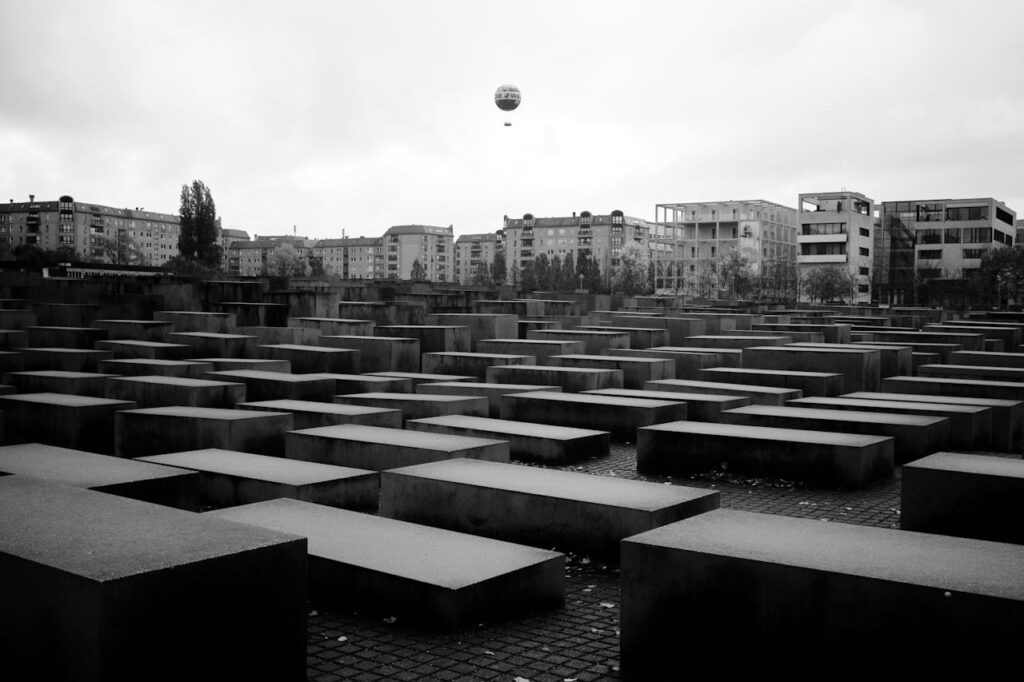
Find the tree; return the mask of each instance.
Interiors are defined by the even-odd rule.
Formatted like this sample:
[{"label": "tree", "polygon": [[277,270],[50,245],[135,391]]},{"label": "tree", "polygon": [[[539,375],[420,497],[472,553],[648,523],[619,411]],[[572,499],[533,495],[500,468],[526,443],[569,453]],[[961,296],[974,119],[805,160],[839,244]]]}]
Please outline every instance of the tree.
[{"label": "tree", "polygon": [[517,263],[513,262],[512,267],[509,272],[509,283],[513,286],[519,286],[522,279],[522,274],[519,267]]},{"label": "tree", "polygon": [[418,259],[414,259],[411,269],[410,278],[412,281],[419,282],[425,281],[428,279],[426,270]]},{"label": "tree", "polygon": [[538,281],[536,269],[536,258],[535,261],[528,261],[523,267],[521,274],[521,288],[527,290],[536,290],[538,287]]},{"label": "tree", "polygon": [[496,255],[490,266],[490,273],[491,285],[495,287],[501,286],[505,284],[506,280],[507,267],[505,255],[499,252]]},{"label": "tree", "polygon": [[96,235],[92,236],[92,247],[100,251],[98,257],[101,261],[118,265],[146,265],[146,259],[142,251],[125,230],[118,230],[114,236]]},{"label": "tree", "polygon": [[755,293],[759,300],[763,300],[795,304],[798,297],[800,284],[796,263],[781,259],[764,261],[761,266],[761,271],[754,281]]},{"label": "tree", "polygon": [[819,266],[808,271],[803,278],[803,290],[811,301],[817,301],[822,303],[852,300],[856,294],[856,282],[845,266],[838,265],[834,266]]},{"label": "tree", "polygon": [[1012,302],[1019,303],[1024,297],[1024,246],[1017,245],[1009,248],[993,248],[982,255],[980,267],[972,276],[971,291],[981,304],[987,306],[1004,308]]},{"label": "tree", "polygon": [[716,270],[716,263],[708,261],[702,261],[698,266],[698,270],[694,284],[695,291],[698,297],[704,299],[711,299],[717,294],[718,280]]},{"label": "tree", "polygon": [[576,267],[577,275],[583,274],[583,287],[592,292],[599,292],[602,288],[602,279],[599,262],[585,251],[581,250],[577,253],[577,260]]},{"label": "tree", "polygon": [[648,255],[640,244],[634,241],[627,244],[621,249],[619,256],[619,264],[615,269],[612,282],[613,290],[628,296],[633,296],[645,293],[648,285]]},{"label": "tree", "polygon": [[542,253],[535,257],[534,262],[534,268],[536,280],[536,286],[547,290],[551,290],[551,266],[547,254]]},{"label": "tree", "polygon": [[221,260],[221,248],[218,244],[219,228],[214,200],[210,191],[200,180],[194,180],[191,186],[187,185],[182,186],[180,198],[180,231],[178,243],[179,254],[185,259],[200,262],[211,268],[219,268]]},{"label": "tree", "polygon": [[572,254],[567,252],[564,256],[561,263],[559,277],[560,290],[572,290],[576,288],[577,284],[577,274]]},{"label": "tree", "polygon": [[750,264],[748,259],[740,254],[739,250],[732,249],[720,257],[717,269],[719,274],[719,282],[722,289],[726,290],[731,298],[747,298],[752,290],[752,277]]},{"label": "tree", "polygon": [[471,280],[471,284],[483,286],[490,286],[491,282],[491,277],[490,268],[488,263],[479,263],[474,270]]},{"label": "tree", "polygon": [[264,275],[278,277],[301,276],[308,276],[311,271],[309,264],[301,256],[291,243],[285,242],[275,248],[268,256],[264,268]]}]

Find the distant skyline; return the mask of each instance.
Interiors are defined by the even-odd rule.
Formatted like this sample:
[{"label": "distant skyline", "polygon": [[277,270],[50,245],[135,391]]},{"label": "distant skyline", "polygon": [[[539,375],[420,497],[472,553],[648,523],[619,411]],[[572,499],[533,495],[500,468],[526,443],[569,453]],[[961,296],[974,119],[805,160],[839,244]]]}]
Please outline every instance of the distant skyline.
[{"label": "distant skyline", "polygon": [[[454,225],[456,235],[494,231],[508,217],[567,215],[584,210],[653,219],[655,203],[761,199],[795,207],[799,193],[850,189],[876,201],[993,196],[1024,215],[1024,3],[1001,0],[951,1],[855,0],[843,3],[718,1],[548,2],[255,0],[251,1],[0,0],[0,193],[0,201],[54,200],[66,193],[79,200],[176,214],[181,185],[199,178],[211,189],[224,227],[265,235],[291,233],[317,238],[377,236],[396,224]],[[522,90],[522,106],[509,114],[494,106],[493,92],[504,83]]]}]

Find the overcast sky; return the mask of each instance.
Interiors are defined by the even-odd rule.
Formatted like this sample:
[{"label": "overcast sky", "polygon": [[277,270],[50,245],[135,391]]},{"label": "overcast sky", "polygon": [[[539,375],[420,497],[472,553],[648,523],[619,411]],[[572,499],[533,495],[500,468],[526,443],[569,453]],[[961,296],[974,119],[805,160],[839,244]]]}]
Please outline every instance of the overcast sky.
[{"label": "overcast sky", "polygon": [[[71,194],[76,200],[177,213],[181,185],[198,178],[210,186],[224,226],[264,235],[296,231],[309,237],[376,236],[395,223],[453,224],[457,234],[493,231],[509,216],[622,211],[652,220],[656,203],[761,198],[795,207],[798,193],[847,188],[883,200],[993,196],[1024,214],[1024,3],[1017,0],[786,2],[585,1],[297,1],[195,2],[0,0],[0,188],[17,201]],[[522,106],[508,115],[493,105],[495,87],[508,82],[522,89]]]}]

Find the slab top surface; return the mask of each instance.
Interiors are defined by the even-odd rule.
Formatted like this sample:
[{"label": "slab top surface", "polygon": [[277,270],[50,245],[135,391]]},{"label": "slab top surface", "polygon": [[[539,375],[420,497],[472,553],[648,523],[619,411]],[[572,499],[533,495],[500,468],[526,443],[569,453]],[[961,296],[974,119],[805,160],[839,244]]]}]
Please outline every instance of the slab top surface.
[{"label": "slab top surface", "polygon": [[93,487],[144,480],[180,476],[183,472],[179,469],[147,463],[136,460],[110,456],[38,443],[26,443],[0,447],[0,472],[43,479],[52,482],[84,487]]},{"label": "slab top surface", "polygon": [[478,396],[465,396],[436,394],[402,393],[378,392],[363,392],[365,393],[345,394],[337,397],[346,398],[352,398],[393,401],[398,402],[420,402],[443,403],[450,403],[468,400],[483,400]]},{"label": "slab top surface", "polygon": [[184,337],[208,339],[228,340],[241,339],[257,339],[253,336],[226,333],[208,332],[200,332],[194,331],[192,332],[175,332],[170,336],[179,337]]},{"label": "slab top surface", "polygon": [[607,435],[607,432],[596,430],[491,418],[462,415],[446,415],[412,420],[412,423],[420,423],[488,431],[498,434],[518,435],[557,440],[564,440]]},{"label": "slab top surface", "polygon": [[162,342],[122,339],[116,339],[112,340],[105,340],[101,341],[102,344],[109,345],[143,348],[165,349],[166,348],[187,348],[188,346],[184,344],[175,344]]},{"label": "slab top surface", "polygon": [[106,350],[85,349],[77,348],[51,347],[27,347],[19,349],[22,352],[31,352],[51,354],[80,355],[108,355],[112,352]]},{"label": "slab top surface", "polygon": [[126,358],[124,359],[113,359],[105,361],[111,363],[121,363],[129,365],[148,366],[175,367],[181,367],[201,365],[208,365],[212,363],[198,360],[177,360],[155,359]]},{"label": "slab top surface", "polygon": [[520,465],[460,458],[393,469],[390,473],[550,497],[562,498],[603,505],[648,511],[652,511],[701,498],[717,495],[717,491],[618,478],[577,472],[556,470]]},{"label": "slab top surface", "polygon": [[678,405],[680,401],[674,401],[662,399],[646,399],[625,397],[616,395],[608,395],[588,393],[564,393],[542,392],[531,392],[523,394],[510,394],[511,398],[519,400],[535,400],[577,404],[606,405],[610,406],[652,408]]},{"label": "slab top surface", "polygon": [[144,408],[131,410],[127,410],[125,414],[136,415],[142,415],[192,418],[196,419],[231,420],[259,419],[271,416],[290,416],[290,413],[282,412],[272,412],[203,407],[177,406],[163,406],[165,407]]},{"label": "slab top surface", "polygon": [[564,374],[586,374],[615,372],[622,371],[617,369],[576,367],[549,366],[539,365],[506,365],[501,367],[502,370],[521,371],[542,371],[559,373]]},{"label": "slab top surface", "polygon": [[853,410],[832,410],[807,407],[774,406],[762,405],[751,405],[737,408],[728,411],[732,413],[761,416],[803,418],[819,420],[896,425],[925,426],[941,423],[944,417],[878,412],[861,412]]},{"label": "slab top surface", "polygon": [[603,355],[567,354],[552,356],[553,358],[571,360],[617,364],[647,364],[652,365],[669,361],[669,359],[642,357]]},{"label": "slab top surface", "polygon": [[735,384],[720,382],[707,382],[671,379],[653,381],[649,383],[656,385],[677,388],[699,388],[711,390],[719,390],[725,393],[751,393],[787,396],[799,392],[799,389],[793,389],[755,385]]},{"label": "slab top surface", "polygon": [[284,372],[244,369],[238,369],[236,370],[223,370],[209,373],[214,376],[229,378],[263,380],[287,383],[305,383],[325,380],[321,377]]},{"label": "slab top surface", "polygon": [[56,370],[39,370],[35,371],[10,372],[11,376],[38,377],[46,377],[71,380],[90,378],[96,379],[105,378],[115,378],[121,376],[113,374],[64,371]]},{"label": "slab top surface", "polygon": [[676,402],[733,403],[738,400],[744,400],[743,396],[693,393],[635,389],[616,389],[601,389],[584,392],[588,395],[603,395],[629,397]]},{"label": "slab top surface", "polygon": [[257,407],[263,409],[275,410],[283,412],[301,412],[352,416],[400,412],[396,409],[365,406],[290,399],[277,399],[273,400],[239,403],[238,406]]},{"label": "slab top surface", "polygon": [[[898,530],[819,521],[731,510],[714,510],[628,538],[625,542],[674,548],[700,553],[724,556],[936,588],[943,591],[961,591],[1024,601],[1024,546]],[[935,598],[943,598],[941,591]]]},{"label": "slab top surface", "polygon": [[845,398],[857,398],[902,401],[907,400],[911,401],[941,404],[954,404],[990,407],[1012,407],[1024,404],[1019,401],[990,398],[976,398],[956,396],[937,396],[908,393],[864,392],[853,392],[839,396]]},{"label": "slab top surface", "polygon": [[401,521],[288,499],[279,499],[210,512],[204,515],[251,524],[276,531],[299,534],[308,538],[310,555],[449,589],[458,589],[559,557],[559,553]]},{"label": "slab top surface", "polygon": [[222,474],[291,485],[306,485],[365,475],[377,475],[375,471],[235,451],[213,448],[162,454],[142,457],[135,461],[148,462],[154,465],[167,465],[160,468],[178,467],[189,470]]},{"label": "slab top surface", "polygon": [[366,373],[371,376],[377,376],[395,378],[417,379],[434,382],[469,380],[477,379],[473,376],[436,374],[422,373],[398,372],[373,372],[375,373]]},{"label": "slab top surface", "polygon": [[798,429],[688,421],[677,421],[642,427],[638,431],[657,431],[763,440],[813,444],[825,444],[849,447],[862,447],[893,440],[890,437],[805,429]]},{"label": "slab top surface", "polygon": [[1016,458],[986,456],[982,455],[941,452],[927,456],[904,465],[904,468],[928,469],[989,476],[1024,479],[1024,460]]},{"label": "slab top surface", "polygon": [[513,384],[476,382],[433,382],[420,385],[426,386],[489,391],[506,391],[515,393],[537,391],[552,391],[557,392],[561,391],[561,387],[544,385]]},{"label": "slab top surface", "polygon": [[133,401],[128,401],[67,394],[42,392],[38,393],[12,394],[0,396],[0,400],[70,407],[91,407],[106,406],[113,407],[135,405]]},{"label": "slab top surface", "polygon": [[718,372],[729,374],[777,375],[797,377],[812,377],[816,378],[835,377],[843,376],[839,373],[832,373],[814,372],[790,370],[780,370],[745,368],[738,368],[727,367],[723,368],[709,368],[701,371]]},{"label": "slab top surface", "polygon": [[505,441],[472,437],[360,425],[345,424],[297,430],[288,433],[304,436],[335,439],[401,447],[407,447],[449,452],[494,445]]},{"label": "slab top surface", "polygon": [[334,347],[305,345],[301,344],[267,344],[260,347],[265,348],[288,350],[307,352],[339,354],[350,354],[356,352],[355,350]]},{"label": "slab top surface", "polygon": [[915,400],[916,396],[908,395],[906,400],[879,400],[843,398],[818,397],[797,399],[789,402],[791,406],[827,407],[831,405],[867,408],[872,411],[876,409],[883,411],[887,409],[896,410],[903,409],[964,414],[975,414],[985,411],[985,407],[948,404],[919,402]]},{"label": "slab top surface", "polygon": [[181,377],[161,376],[145,376],[117,377],[112,380],[118,383],[127,383],[161,385],[197,388],[204,388],[232,386],[239,386],[243,384],[238,383]]},{"label": "slab top surface", "polygon": [[107,581],[175,567],[295,540],[296,536],[224,521],[213,517],[70,486],[56,484],[20,476],[0,477],[0,545],[1,552],[97,581]]}]

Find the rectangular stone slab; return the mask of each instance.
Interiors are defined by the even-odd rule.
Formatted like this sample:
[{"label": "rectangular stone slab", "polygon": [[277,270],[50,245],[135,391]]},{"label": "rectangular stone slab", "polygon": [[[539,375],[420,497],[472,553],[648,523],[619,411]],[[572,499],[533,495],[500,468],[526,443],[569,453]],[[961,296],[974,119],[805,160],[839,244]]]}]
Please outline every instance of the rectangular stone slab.
[{"label": "rectangular stone slab", "polygon": [[[659,347],[661,348],[638,349],[613,349],[606,352],[610,356],[633,357],[641,357],[673,360],[675,368],[675,374],[672,378],[678,379],[695,378],[698,370],[713,367],[723,366],[723,354],[710,352],[706,353],[697,352],[693,349],[683,350],[676,350],[669,347]],[[739,366],[737,361],[734,366]]]},{"label": "rectangular stone slab", "polygon": [[644,383],[644,390],[723,395],[737,395],[749,398],[752,404],[783,405],[789,400],[803,397],[803,392],[799,389],[795,389],[722,382],[712,382],[692,380],[661,380]]},{"label": "rectangular stone slab", "polygon": [[118,375],[92,372],[72,372],[53,370],[44,370],[29,372],[10,372],[4,375],[4,380],[15,387],[19,393],[67,393],[84,396],[105,397],[108,381]]},{"label": "rectangular stone slab", "polygon": [[211,364],[214,371],[251,370],[270,372],[291,373],[291,364],[288,360],[278,359],[252,358],[232,358],[210,357],[208,358],[195,358],[199,361]]},{"label": "rectangular stone slab", "polygon": [[335,348],[323,346],[309,346],[294,344],[277,344],[258,346],[258,353],[260,357],[268,359],[283,359],[289,361],[293,372],[298,374],[315,373],[360,373],[360,351],[351,349]]},{"label": "rectangular stone slab", "polygon": [[116,414],[122,410],[130,410],[136,407],[135,402],[69,394],[49,393],[0,395],[0,409],[3,413],[5,438],[7,443],[36,442],[99,453],[110,454],[115,451],[114,427]]},{"label": "rectangular stone slab", "polygon": [[421,366],[424,373],[444,374],[466,376],[472,376],[479,380],[485,379],[488,367],[499,365],[536,365],[536,356],[486,353],[467,353],[445,352],[443,353],[423,353],[421,360]]},{"label": "rectangular stone slab", "polygon": [[475,377],[471,375],[459,375],[413,372],[389,371],[367,373],[371,376],[378,376],[387,378],[406,379],[411,381],[414,389],[418,384],[423,383],[466,381],[474,381]]},{"label": "rectangular stone slab", "polygon": [[154,677],[170,680],[195,678],[199,669],[208,679],[306,679],[306,542],[304,538],[84,489],[15,476],[0,479],[0,573],[5,577],[0,583],[0,633],[7,671],[42,670],[52,680],[134,680],[158,663]]},{"label": "rectangular stone slab", "polygon": [[642,473],[684,475],[720,469],[725,462],[729,470],[753,475],[778,477],[790,480],[820,482],[852,488],[859,488],[891,476],[894,470],[893,438],[801,429],[678,421],[641,428],[637,433],[637,469]]},{"label": "rectangular stone slab", "polygon": [[956,351],[951,353],[948,362],[957,365],[976,365],[994,367],[1009,367],[1024,368],[1024,353],[1016,352],[1002,352]]},{"label": "rectangular stone slab", "polygon": [[683,340],[683,345],[698,348],[724,348],[736,350],[741,350],[748,347],[759,346],[780,346],[792,341],[792,337],[774,336],[766,334],[760,335],[737,335],[708,335],[688,337]]},{"label": "rectangular stone slab", "polygon": [[312,375],[293,374],[284,372],[253,370],[226,370],[206,373],[205,379],[243,383],[246,387],[246,399],[251,402],[278,399],[307,400],[330,402],[333,397],[335,385],[333,380]]},{"label": "rectangular stone slab", "polygon": [[478,342],[484,339],[506,338],[513,337],[517,334],[517,316],[510,314],[452,313],[436,313],[427,316],[427,323],[437,325],[450,325],[463,326],[468,329],[470,337],[470,351],[479,353]]},{"label": "rectangular stone slab", "polygon": [[483,383],[474,382],[438,382],[434,383],[421,383],[416,386],[416,393],[424,394],[475,396],[488,398],[488,416],[494,418],[500,418],[501,400],[502,396],[514,393],[522,393],[534,391],[561,391],[560,386],[517,384]]},{"label": "rectangular stone slab", "polygon": [[174,452],[210,448],[233,450],[276,456],[284,454],[285,433],[294,427],[291,413],[211,408],[179,407],[174,406],[122,411],[117,413],[115,423],[116,455],[124,457],[137,457]]},{"label": "rectangular stone slab", "polygon": [[517,460],[555,464],[562,464],[607,455],[609,451],[609,432],[499,419],[456,415],[412,420],[406,423],[406,429],[509,441],[510,456]]},{"label": "rectangular stone slab", "polygon": [[177,311],[156,311],[153,318],[158,321],[166,321],[171,323],[171,331],[176,332],[194,332],[227,333],[238,325],[235,316],[229,313],[223,312]]},{"label": "rectangular stone slab", "polygon": [[535,330],[528,332],[528,339],[555,341],[581,341],[584,346],[583,353],[590,355],[599,355],[605,350],[615,348],[630,348],[630,338],[628,332],[587,331],[562,329],[564,330]]},{"label": "rectangular stone slab", "polygon": [[584,342],[577,340],[572,341],[546,340],[532,338],[524,339],[506,338],[481,340],[478,344],[478,351],[488,353],[530,355],[537,358],[537,363],[543,365],[547,364],[547,358],[553,355],[580,353],[584,353]]},{"label": "rectangular stone slab", "polygon": [[194,357],[250,358],[256,356],[257,348],[257,337],[237,334],[191,331],[193,332],[172,332],[167,335],[167,341],[171,343],[182,344],[190,346]]},{"label": "rectangular stone slab", "polygon": [[393,409],[370,407],[313,401],[291,400],[284,399],[253,402],[243,402],[236,405],[237,409],[244,409],[277,412],[290,412],[293,417],[293,426],[295,430],[343,424],[357,424],[390,428],[402,428],[402,412],[398,409]]},{"label": "rectangular stone slab", "polygon": [[506,384],[554,385],[567,392],[578,392],[603,388],[621,388],[623,384],[623,371],[618,369],[561,367],[526,365],[491,366],[487,371],[487,383]]},{"label": "rectangular stone slab", "polygon": [[675,378],[675,365],[674,360],[666,358],[629,357],[605,355],[559,355],[550,357],[548,361],[552,366],[561,367],[571,367],[585,369],[614,369],[621,370],[623,374],[623,388],[641,389],[644,382],[665,379]]},{"label": "rectangular stone slab", "polygon": [[382,336],[388,336],[420,339],[420,353],[437,352],[470,352],[471,348],[469,328],[462,326],[440,325],[387,325],[376,327],[375,333]]},{"label": "rectangular stone slab", "polygon": [[645,327],[641,326],[607,325],[594,326],[590,325],[584,325],[576,328],[582,331],[597,331],[624,332],[629,335],[630,343],[630,348],[641,349],[667,345],[671,342],[668,330],[664,328]]},{"label": "rectangular stone slab", "polygon": [[868,390],[878,390],[881,373],[881,362],[880,351],[854,350],[839,348],[828,349],[818,346],[814,347],[798,346],[756,346],[743,349],[743,368],[775,370],[791,370],[843,374],[843,386],[847,391]]},{"label": "rectangular stone slab", "polygon": [[284,532],[300,533],[309,539],[310,589],[313,598],[327,603],[411,621],[432,629],[451,629],[467,626],[489,618],[507,618],[529,608],[557,606],[564,601],[564,556],[558,553],[294,500],[277,500],[207,513],[212,516]]},{"label": "rectangular stone slab", "polygon": [[371,336],[375,325],[371,320],[313,317],[289,318],[289,325],[318,330],[321,336],[337,336],[342,335]]},{"label": "rectangular stone slab", "polygon": [[89,452],[38,443],[27,443],[0,447],[0,474],[26,476],[59,484],[75,486],[191,511],[199,511],[199,480],[196,474],[179,469]]},{"label": "rectangular stone slab", "polygon": [[187,360],[191,358],[192,348],[183,344],[175,344],[149,341],[129,340],[104,340],[96,342],[96,349],[111,351],[115,359],[126,359],[131,358],[140,359]]},{"label": "rectangular stone slab", "polygon": [[203,377],[206,373],[214,370],[214,365],[204,361],[184,361],[149,359],[116,359],[99,362],[99,371],[124,376],[145,376],[150,375],[184,377],[198,379]]},{"label": "rectangular stone slab", "polygon": [[[1024,613],[1024,546],[722,509],[697,516],[625,539],[622,546],[621,664],[626,679],[656,679],[677,662],[681,641],[711,661],[730,660],[730,669],[747,675],[763,669],[764,661],[779,657],[821,670],[842,660],[843,672],[867,678],[878,665],[872,657],[850,656],[850,641],[901,642],[886,654],[887,665],[940,678],[950,670],[972,670],[998,662],[996,670],[1013,663]],[[744,641],[743,656],[737,656],[736,641]],[[942,652],[942,656],[921,656],[922,651]]]},{"label": "rectangular stone slab", "polygon": [[400,410],[404,420],[455,414],[485,417],[488,413],[488,402],[486,398],[470,395],[445,395],[372,392],[334,396],[334,402],[338,404],[384,408]]},{"label": "rectangular stone slab", "polygon": [[287,434],[285,456],[289,458],[377,471],[385,469],[459,457],[476,458],[509,462],[509,446],[507,441],[428,433],[359,425],[341,425],[292,431]]},{"label": "rectangular stone slab", "polygon": [[177,405],[182,406],[223,408],[230,409],[246,399],[246,388],[244,383],[205,380],[180,377],[152,376],[140,376],[136,377],[119,377],[109,380],[106,385],[106,397],[111,399],[130,400],[136,403],[139,408],[145,408]]},{"label": "rectangular stone slab", "polygon": [[931,364],[923,364],[915,367],[915,376],[927,377],[971,379],[994,381],[1019,382],[1024,381],[1024,368],[1001,366],[990,367],[979,365]]},{"label": "rectangular stone slab", "polygon": [[879,351],[879,373],[880,377],[911,374],[912,369],[912,350],[908,347],[881,344],[877,345],[857,344],[850,343],[844,344],[828,344],[796,343],[790,345],[795,347],[818,348],[829,350],[850,350]]},{"label": "rectangular stone slab", "polygon": [[833,373],[754,369],[750,368],[713,368],[698,371],[698,379],[702,381],[719,382],[729,382],[770,386],[801,390],[805,396],[835,396],[845,391],[843,374]]},{"label": "rectangular stone slab", "polygon": [[413,380],[406,378],[386,377],[363,374],[314,373],[306,376],[313,376],[332,379],[335,383],[334,395],[357,393],[374,392],[403,393],[414,393]]},{"label": "rectangular stone slab", "polygon": [[313,503],[357,510],[374,511],[378,508],[379,485],[379,472],[214,448],[147,456],[133,461],[146,462],[192,471],[198,480],[202,503],[206,506],[229,507],[281,498],[295,499]]},{"label": "rectangular stone slab", "polygon": [[419,372],[420,366],[420,342],[418,338],[371,336],[333,335],[331,336],[322,336],[319,343],[323,346],[339,348],[349,348],[361,351],[360,364],[362,372],[385,371]]},{"label": "rectangular stone slab", "polygon": [[892,437],[894,441],[895,462],[902,464],[948,448],[949,444],[949,419],[942,417],[886,412],[869,412],[784,406],[765,406],[755,405],[728,410],[722,414],[722,423],[795,429],[805,429]]},{"label": "rectangular stone slab", "polygon": [[387,517],[534,546],[551,547],[618,559],[619,543],[623,538],[720,507],[717,491],[510,464],[460,459],[388,470],[381,473],[381,514]]},{"label": "rectangular stone slab", "polygon": [[26,347],[19,350],[24,362],[25,368],[29,370],[50,370],[84,372],[97,372],[101,361],[112,359],[113,355],[110,351],[73,348],[45,347]]},{"label": "rectangular stone slab", "polygon": [[634,442],[638,427],[686,418],[686,403],[660,400],[653,400],[600,395],[534,392],[507,395],[502,398],[502,419],[540,423],[589,429],[609,431],[614,440]]},{"label": "rectangular stone slab", "polygon": [[93,321],[94,327],[108,330],[108,339],[148,341],[158,342],[163,340],[172,327],[172,323],[168,321],[152,320],[109,319]]},{"label": "rectangular stone slab", "polygon": [[901,484],[901,529],[1020,544],[1024,544],[1024,527],[1019,514],[1020,501],[1024,492],[1024,461],[1016,458],[996,457],[973,454],[940,452],[903,466]]},{"label": "rectangular stone slab", "polygon": [[603,389],[596,391],[587,391],[587,395],[602,395],[679,402],[687,404],[686,419],[696,421],[720,422],[722,411],[730,410],[750,404],[750,399],[744,396],[734,395],[721,395],[679,392],[657,391],[625,389]]},{"label": "rectangular stone slab", "polygon": [[29,340],[29,347],[48,347],[92,349],[97,342],[108,338],[108,330],[89,327],[39,326],[30,326],[25,329]]},{"label": "rectangular stone slab", "polygon": [[913,414],[948,418],[950,422],[950,444],[957,449],[974,450],[985,450],[990,447],[992,426],[992,412],[990,408],[968,406],[913,402],[913,397],[908,395],[906,400],[876,400],[845,398],[805,398],[789,401],[786,406],[838,410],[876,412],[885,412],[899,414]]}]

